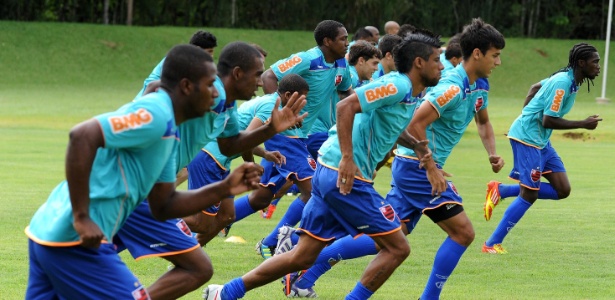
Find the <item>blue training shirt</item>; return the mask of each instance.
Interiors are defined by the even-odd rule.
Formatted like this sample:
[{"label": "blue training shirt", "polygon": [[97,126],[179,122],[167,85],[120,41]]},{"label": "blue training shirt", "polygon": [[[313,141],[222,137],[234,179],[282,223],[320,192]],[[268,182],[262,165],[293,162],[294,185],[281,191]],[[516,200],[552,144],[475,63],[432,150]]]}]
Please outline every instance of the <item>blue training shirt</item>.
[{"label": "blue training shirt", "polygon": [[[90,176],[89,189],[90,205],[89,209],[91,219],[100,227],[107,241],[111,240],[133,210],[149,193],[155,183],[164,182],[175,183],[176,168],[175,153],[178,143],[173,109],[169,95],[163,90],[143,96],[139,101],[129,103],[114,112],[107,113],[94,117],[99,122],[105,141],[105,146],[97,151]],[[51,246],[71,246],[80,244],[79,236],[73,227],[72,207],[67,182],[63,181],[52,192],[45,203],[38,209],[25,232],[36,243]]]},{"label": "blue training shirt", "polygon": [[576,98],[578,87],[574,79],[574,74],[572,68],[566,72],[560,72],[540,82],[542,86],[531,101],[523,108],[522,112],[511,125],[508,135],[509,138],[540,149],[544,148],[549,141],[553,129],[545,128],[542,124],[545,115],[557,118],[562,118],[571,110]]},{"label": "blue training shirt", "polygon": [[[380,79],[367,84],[357,89],[356,92],[363,112],[355,115],[352,131],[353,154],[354,160],[361,173],[359,179],[371,181],[376,165],[381,161],[394,145],[402,131],[406,129],[410,121],[419,98],[412,97],[412,85],[410,79],[405,75],[394,71]],[[329,137],[321,147],[319,161],[323,165],[331,168],[338,169],[342,154],[339,147],[336,125],[329,132]]]}]

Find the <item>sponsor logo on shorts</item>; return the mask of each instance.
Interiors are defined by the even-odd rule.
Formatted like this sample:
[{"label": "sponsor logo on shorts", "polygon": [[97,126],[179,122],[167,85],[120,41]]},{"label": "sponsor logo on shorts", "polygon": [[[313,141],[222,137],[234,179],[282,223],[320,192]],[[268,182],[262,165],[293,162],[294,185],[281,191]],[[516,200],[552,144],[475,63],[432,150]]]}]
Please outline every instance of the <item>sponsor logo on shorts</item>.
[{"label": "sponsor logo on shorts", "polygon": [[382,214],[388,221],[393,222],[395,219],[395,212],[391,205],[389,204],[387,204],[383,206],[379,208],[379,209]]},{"label": "sponsor logo on shorts", "polygon": [[176,224],[177,227],[187,236],[192,236],[191,230],[190,230],[188,226],[183,219],[179,219]]},{"label": "sponsor logo on shorts", "polygon": [[475,111],[478,112],[480,110],[484,103],[483,97],[478,97],[475,103]]},{"label": "sponsor logo on shorts", "polygon": [[458,86],[454,85],[452,85],[452,86],[438,97],[437,97],[436,101],[440,107],[444,106],[448,103],[457,95],[458,95],[461,90]]},{"label": "sponsor logo on shorts", "polygon": [[156,244],[152,244],[148,247],[152,248],[163,247],[168,245],[165,243],[158,243]]},{"label": "sponsor logo on shorts", "polygon": [[562,89],[557,89],[555,93],[555,98],[554,96],[553,102],[550,109],[554,112],[559,112],[561,105],[561,104],[563,100],[563,96],[565,95],[565,91]]},{"label": "sponsor logo on shorts", "polygon": [[457,205],[458,204],[446,204],[446,206],[445,206],[447,210],[449,210]]},{"label": "sponsor logo on shorts", "polygon": [[337,86],[342,82],[343,76],[341,74],[337,74],[335,77],[335,86]]},{"label": "sponsor logo on shorts", "polygon": [[282,73],[286,72],[287,71],[297,65],[302,62],[302,59],[298,56],[294,56],[289,59],[283,62],[278,65],[278,70]]},{"label": "sponsor logo on shorts", "polygon": [[145,300],[150,299],[150,298],[145,288],[141,285],[137,288],[138,289],[132,291],[132,293],[133,299],[138,300]]},{"label": "sponsor logo on shorts", "polygon": [[368,102],[372,102],[383,99],[383,98],[397,94],[398,90],[394,84],[392,83],[388,83],[387,85],[383,85],[370,89],[368,89],[364,91],[364,95],[367,101]]},{"label": "sponsor logo on shorts", "polygon": [[452,182],[450,181],[447,182],[452,191],[458,196],[459,196],[458,192],[456,188]]},{"label": "sponsor logo on shorts", "polygon": [[537,169],[532,169],[530,174],[531,178],[532,181],[537,182],[540,180],[541,175],[541,171],[540,171]]},{"label": "sponsor logo on shorts", "polygon": [[136,110],[136,112],[127,114],[122,116],[113,116],[108,118],[113,133],[117,134],[127,130],[139,128],[152,122],[153,118],[150,112],[143,108]]}]

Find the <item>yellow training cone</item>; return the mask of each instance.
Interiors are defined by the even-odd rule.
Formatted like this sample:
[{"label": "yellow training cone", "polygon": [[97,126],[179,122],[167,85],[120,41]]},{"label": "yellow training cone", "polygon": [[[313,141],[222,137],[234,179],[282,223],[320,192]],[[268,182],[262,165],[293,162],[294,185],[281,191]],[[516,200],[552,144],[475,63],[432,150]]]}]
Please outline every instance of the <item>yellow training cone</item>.
[{"label": "yellow training cone", "polygon": [[225,242],[236,243],[246,243],[246,240],[243,238],[239,236],[229,236],[225,241]]}]

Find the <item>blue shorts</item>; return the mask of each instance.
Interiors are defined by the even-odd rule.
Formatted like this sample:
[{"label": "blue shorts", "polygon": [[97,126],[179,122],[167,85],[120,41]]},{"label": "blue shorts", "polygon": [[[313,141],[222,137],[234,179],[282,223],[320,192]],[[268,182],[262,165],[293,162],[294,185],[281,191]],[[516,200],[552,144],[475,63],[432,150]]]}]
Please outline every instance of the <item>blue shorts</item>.
[{"label": "blue shorts", "polygon": [[307,146],[309,152],[312,157],[316,158],[319,157],[318,152],[323,143],[328,139],[328,132],[320,132],[318,133],[314,133],[309,135],[306,142]]},{"label": "blue shorts", "polygon": [[513,151],[514,166],[510,173],[509,177],[514,180],[519,181],[520,185],[533,190],[538,190],[540,186],[540,179],[543,174],[551,173],[566,172],[564,165],[560,157],[552,146],[549,141],[542,150],[535,147],[527,145],[515,140],[510,139],[511,146]]},{"label": "blue shorts", "polygon": [[261,163],[264,169],[264,173],[261,177],[261,185],[269,188],[275,195],[287,180],[293,177],[300,181],[308,180],[312,178],[317,165],[316,161],[308,152],[304,139],[296,138],[292,138],[278,134],[272,138],[265,142],[265,146],[268,151],[278,151],[286,157],[286,164],[282,165],[276,165],[272,162],[263,159]]},{"label": "blue shorts", "polygon": [[117,253],[127,249],[136,260],[151,257],[157,257],[175,255],[191,251],[200,247],[186,223],[181,219],[170,219],[162,222],[155,220],[150,211],[149,204],[146,200],[137,206],[135,210],[129,216],[125,223],[120,229],[112,241],[117,247]]},{"label": "blue shorts", "polygon": [[[209,184],[221,181],[227,177],[231,172],[225,168],[209,153],[205,151],[200,151],[194,159],[187,165],[188,173],[188,189],[192,190],[200,188]],[[217,215],[219,209],[220,203],[218,203],[202,211],[205,214],[212,216]],[[232,199],[235,197],[228,197]]]},{"label": "blue shorts", "polygon": [[85,248],[81,246],[61,247],[53,247],[41,245],[29,240],[29,273],[28,284],[25,299],[150,299],[145,288],[121,260],[112,244],[103,244],[97,249]]},{"label": "blue shorts", "polygon": [[312,195],[303,212],[299,230],[321,241],[329,241],[349,234],[353,236],[363,233],[372,236],[386,235],[401,229],[400,222],[392,205],[376,192],[372,183],[355,179],[350,194],[346,195],[339,194],[339,188],[336,187],[338,175],[337,171],[319,164],[312,180]]},{"label": "blue shorts", "polygon": [[423,213],[427,210],[431,210],[447,204],[455,204],[462,205],[462,199],[459,195],[453,183],[448,181],[448,187],[440,196],[432,196],[432,187],[427,178],[427,174],[425,168],[419,168],[419,160],[399,156],[395,156],[392,165],[392,188],[386,196],[386,198],[394,207],[398,214],[401,221],[406,223],[409,232],[412,232]]}]

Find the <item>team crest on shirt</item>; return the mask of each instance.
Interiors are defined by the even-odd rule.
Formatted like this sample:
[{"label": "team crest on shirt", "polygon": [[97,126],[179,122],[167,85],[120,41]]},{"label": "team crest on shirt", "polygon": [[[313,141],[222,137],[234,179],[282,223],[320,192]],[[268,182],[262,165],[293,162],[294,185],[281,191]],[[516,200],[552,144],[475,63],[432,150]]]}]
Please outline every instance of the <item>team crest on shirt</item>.
[{"label": "team crest on shirt", "polygon": [[337,74],[335,77],[335,86],[337,86],[341,83],[343,78],[341,74]]},{"label": "team crest on shirt", "polygon": [[393,208],[390,204],[387,204],[383,206],[379,208],[379,209],[382,214],[388,221],[393,222],[395,219],[395,212]]},{"label": "team crest on shirt", "polygon": [[316,161],[310,156],[308,156],[307,159],[309,166],[314,170],[316,169],[317,165]]},{"label": "team crest on shirt", "polygon": [[532,169],[530,175],[532,181],[534,182],[538,182],[540,179],[541,175],[541,171],[540,171],[537,169]]},{"label": "team crest on shirt", "polygon": [[478,97],[475,103],[475,112],[478,112],[483,105],[484,103],[483,97]]},{"label": "team crest on shirt", "polygon": [[[141,285],[136,289],[132,291],[132,293],[133,299],[138,300],[145,300],[150,299],[150,298],[145,288]],[[137,282],[136,284],[138,284]]]},{"label": "team crest on shirt", "polygon": [[152,122],[153,118],[150,112],[143,108],[141,108],[134,112],[130,113],[120,116],[112,116],[108,118],[113,133],[116,134],[129,130],[139,128]]},{"label": "team crest on shirt", "polygon": [[562,89],[557,89],[554,97],[553,102],[550,109],[554,112],[559,112],[563,98],[565,94],[565,91]]},{"label": "team crest on shirt", "polygon": [[177,227],[187,236],[192,236],[191,230],[190,230],[188,226],[183,219],[179,219],[176,224]]},{"label": "team crest on shirt", "polygon": [[458,192],[456,188],[452,182],[450,181],[447,182],[452,191],[458,196],[459,196]]}]

